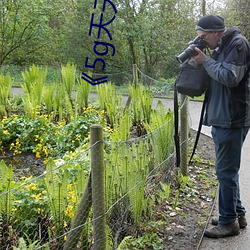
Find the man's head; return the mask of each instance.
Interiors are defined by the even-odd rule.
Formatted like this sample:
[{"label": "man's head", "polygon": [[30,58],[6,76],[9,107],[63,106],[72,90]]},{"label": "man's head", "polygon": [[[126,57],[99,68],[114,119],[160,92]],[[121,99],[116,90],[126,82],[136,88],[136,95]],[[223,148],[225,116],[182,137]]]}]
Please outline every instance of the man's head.
[{"label": "man's head", "polygon": [[208,16],[203,16],[203,17],[199,19],[195,28],[197,35],[202,38],[206,41],[209,47],[209,48],[213,49],[217,47],[220,40],[224,33],[225,29],[224,19],[222,17],[215,15],[206,15]]}]

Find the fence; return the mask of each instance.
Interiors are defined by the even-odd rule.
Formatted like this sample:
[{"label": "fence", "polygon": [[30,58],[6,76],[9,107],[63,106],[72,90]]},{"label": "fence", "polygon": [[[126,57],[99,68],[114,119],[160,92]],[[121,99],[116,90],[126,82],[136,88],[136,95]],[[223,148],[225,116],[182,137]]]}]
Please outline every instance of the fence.
[{"label": "fence", "polygon": [[[91,147],[80,149],[73,161],[69,157],[60,161],[54,162],[51,158],[47,161],[44,173],[36,177],[23,178],[18,187],[14,186],[15,178],[12,167],[7,167],[3,161],[0,167],[1,190],[0,199],[0,208],[2,212],[0,216],[0,245],[2,249],[93,249],[97,250],[108,249],[117,249],[131,237],[137,234],[138,225],[143,221],[154,216],[154,203],[160,199],[167,190],[162,190],[161,183],[171,183],[172,174],[176,171],[174,161],[173,116],[169,115],[165,123],[145,135],[124,141],[106,140],[103,136],[102,128],[98,125],[91,126]],[[187,149],[182,149],[187,141],[187,123],[181,122],[184,131],[181,137],[182,155],[187,155]],[[182,96],[180,110],[183,110],[182,116],[187,116],[187,99]],[[182,168],[185,174],[187,162],[184,158]]]}]

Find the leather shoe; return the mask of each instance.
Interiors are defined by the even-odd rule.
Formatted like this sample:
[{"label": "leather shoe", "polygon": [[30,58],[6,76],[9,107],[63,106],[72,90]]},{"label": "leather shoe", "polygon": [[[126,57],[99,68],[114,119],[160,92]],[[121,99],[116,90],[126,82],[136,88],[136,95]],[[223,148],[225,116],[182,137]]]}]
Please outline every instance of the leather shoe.
[{"label": "leather shoe", "polygon": [[[244,229],[247,225],[247,223],[246,219],[245,214],[241,214],[243,215],[238,216],[238,221],[240,229]],[[218,226],[218,219],[216,218],[212,218],[211,220],[211,224],[216,226],[217,224]]]},{"label": "leather shoe", "polygon": [[238,230],[240,230],[238,222],[235,222],[231,224],[225,224],[227,225],[222,224],[218,224],[218,225],[211,228],[205,230],[204,235],[210,238],[221,238],[230,236],[234,236],[239,235],[240,231]]}]

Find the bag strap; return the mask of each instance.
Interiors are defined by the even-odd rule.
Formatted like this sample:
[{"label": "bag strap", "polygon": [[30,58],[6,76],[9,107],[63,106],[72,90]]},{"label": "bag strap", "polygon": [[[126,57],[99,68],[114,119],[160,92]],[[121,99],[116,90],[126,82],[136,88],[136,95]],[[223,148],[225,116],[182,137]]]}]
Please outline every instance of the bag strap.
[{"label": "bag strap", "polygon": [[174,84],[174,122],[175,132],[174,137],[176,153],[176,167],[180,168],[180,147],[179,132],[179,128],[178,130],[179,125],[179,121],[178,104],[178,95],[176,85],[177,79]]},{"label": "bag strap", "polygon": [[205,111],[207,100],[207,91],[206,89],[205,94],[204,101],[203,101],[200,117],[198,129],[196,135],[196,137],[192,153],[190,157],[189,164],[192,162],[192,159],[195,153],[198,143],[202,127],[203,119]]}]

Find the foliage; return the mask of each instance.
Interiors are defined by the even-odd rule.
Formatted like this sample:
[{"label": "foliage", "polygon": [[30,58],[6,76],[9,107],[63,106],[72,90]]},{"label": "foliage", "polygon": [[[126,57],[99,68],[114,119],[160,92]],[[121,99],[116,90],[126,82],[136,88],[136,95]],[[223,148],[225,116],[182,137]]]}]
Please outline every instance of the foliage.
[{"label": "foliage", "polygon": [[151,123],[146,123],[145,125],[146,129],[148,132],[152,132],[151,136],[154,153],[156,157],[156,158],[159,163],[165,160],[170,155],[173,150],[174,144],[172,136],[173,134],[174,125],[173,112],[169,110],[170,111],[166,112],[165,108],[161,102],[159,101],[155,110],[152,111],[151,118]]},{"label": "foliage", "polygon": [[[38,248],[40,246],[39,241],[36,241],[32,242],[32,240],[30,240],[28,236],[26,236],[28,243],[26,243],[25,239],[21,237],[20,237],[18,241],[18,245],[16,248],[14,245],[13,250],[34,250]],[[48,248],[45,248],[45,250],[48,250]]]},{"label": "foliage", "polygon": [[129,249],[133,250],[140,249],[146,249],[163,250],[162,241],[156,233],[144,233],[146,234],[138,238],[134,238],[131,236],[125,237],[118,247],[117,250],[125,250]]},{"label": "foliage", "polygon": [[[27,61],[24,55],[28,56],[46,44],[46,39],[43,39],[47,36],[47,32],[49,28],[46,24],[46,16],[45,14],[48,9],[46,4],[44,4],[44,1],[36,1],[18,0],[14,2],[8,1],[1,1],[0,5],[1,11],[0,31],[2,35],[1,37],[0,66],[7,60],[17,63],[22,64],[23,61]],[[29,44],[31,47],[25,45]]]},{"label": "foliage", "polygon": [[[41,225],[42,220],[48,217],[48,200],[47,193],[43,184],[40,180],[34,182],[32,176],[28,177],[28,178],[24,177],[19,181],[15,183],[15,187],[19,187],[13,192],[8,192],[15,197],[13,204],[12,218],[13,222],[13,226],[16,231],[18,231],[20,227],[22,230],[21,234],[25,239],[27,234],[31,240],[35,242],[38,232],[38,225]],[[44,236],[44,232],[40,232],[43,236]]]},{"label": "foliage", "polygon": [[1,192],[0,201],[0,211],[1,215],[5,217],[5,221],[8,223],[10,222],[10,218],[13,204],[13,196],[10,192],[10,191],[13,187],[14,182],[13,171],[11,166],[7,167],[3,161],[4,160],[0,161],[0,194]]},{"label": "foliage", "polygon": [[44,90],[43,102],[45,107],[45,112],[49,114],[53,114],[52,113],[54,109],[54,95],[56,87],[54,83],[53,85],[47,86],[46,87]]},{"label": "foliage", "polygon": [[67,65],[65,66],[61,66],[61,73],[62,81],[62,85],[70,101],[72,100],[72,92],[74,88],[76,80],[76,66],[73,64],[67,63]]},{"label": "foliage", "polygon": [[9,109],[10,109],[9,104],[8,98],[9,98],[11,92],[12,80],[9,73],[5,74],[7,75],[0,75],[0,117],[3,116],[7,116]]},{"label": "foliage", "polygon": [[[115,48],[115,55],[112,57],[110,52],[103,57],[106,66],[103,72],[101,63],[97,63],[92,73],[108,74],[123,72],[131,68],[133,64],[137,64],[141,70],[151,77],[158,78],[162,77],[167,78],[176,76],[178,69],[178,64],[175,58],[186,46],[188,42],[194,38],[195,34],[194,28],[197,18],[202,15],[213,13],[226,15],[227,19],[234,19],[234,24],[243,23],[247,16],[247,8],[240,8],[246,3],[242,1],[235,3],[227,0],[221,9],[218,4],[211,4],[211,1],[204,1],[198,2],[193,0],[183,1],[178,0],[142,1],[133,2],[113,0],[117,10],[116,14],[110,4],[106,3],[104,19],[106,24],[115,14],[115,20],[106,28],[112,36],[112,40],[108,39],[107,33],[103,29],[100,36],[103,42],[112,43]],[[56,1],[34,0],[36,1],[19,0],[14,2],[3,1],[0,6],[3,11],[0,28],[2,36],[1,41],[0,64],[30,65],[34,63],[41,64],[59,65],[71,62],[75,64],[80,71],[84,71],[86,56],[91,63],[100,56],[94,52],[93,47],[98,35],[98,29],[92,26],[92,35],[89,37],[91,14],[94,13],[94,24],[99,22],[102,11],[102,6],[100,2],[94,10],[94,2],[85,0],[69,1],[64,0]],[[116,84],[121,84],[121,80],[116,80]],[[247,27],[242,25],[243,30],[247,31]],[[99,46],[101,51],[106,48]],[[202,3],[205,8],[201,8]]]},{"label": "foliage", "polygon": [[220,7],[221,7],[221,15],[224,17],[226,26],[228,27],[233,26],[238,26],[241,30],[243,34],[243,35],[247,37],[247,39],[250,39],[250,29],[248,25],[245,24],[248,23],[249,19],[249,2],[245,0],[234,1],[230,0],[226,0]]},{"label": "foliage", "polygon": [[43,91],[46,79],[47,72],[47,68],[43,69],[37,66],[33,65],[29,68],[30,69],[23,72],[22,73],[24,81],[25,82],[21,85],[24,92],[24,96],[23,100],[24,106],[24,110],[27,116],[31,117],[35,117],[39,111],[41,104],[43,95]]},{"label": "foliage", "polygon": [[79,114],[83,108],[87,108],[89,103],[89,98],[91,86],[88,82],[80,77],[79,78],[78,83],[77,92],[76,101]]},{"label": "foliage", "polygon": [[[29,247],[44,242],[49,239],[50,235],[54,237],[59,236],[64,233],[69,229],[82,193],[86,185],[88,179],[90,166],[89,159],[85,154],[83,149],[76,151],[74,156],[66,156],[60,162],[49,159],[46,165],[46,171],[42,177],[34,178],[33,176],[21,178],[18,182],[13,182],[13,171],[11,166],[7,166],[1,161],[1,168],[4,175],[1,175],[2,185],[0,199],[0,215],[4,217],[3,225],[8,225],[13,228],[8,233],[10,240],[18,231],[19,239],[19,245],[29,244]],[[4,240],[8,237],[5,231],[1,246],[5,246]],[[1,226],[2,218],[0,221],[0,235],[3,235],[4,228]],[[75,161],[72,165],[72,157]],[[63,244],[59,241],[55,244]],[[5,185],[7,182],[12,184]]]},{"label": "foliage", "polygon": [[37,158],[62,155],[68,151],[72,151],[82,143],[87,142],[90,126],[94,123],[102,122],[102,115],[95,111],[93,108],[90,107],[84,111],[83,115],[78,117],[67,124],[63,122],[56,124],[50,121],[50,116],[38,116],[34,119],[23,116],[18,116],[14,115],[8,118],[3,118],[0,122],[1,125],[0,130],[0,147],[1,151],[12,150],[14,155],[26,152],[33,152]]},{"label": "foliage", "polygon": [[98,85],[97,86],[97,92],[99,101],[100,109],[106,111],[107,117],[107,121],[111,128],[114,128],[115,125],[119,124],[119,120],[122,109],[121,102],[121,96],[117,95],[115,87],[115,85],[110,82],[107,82],[109,83]]},{"label": "foliage", "polygon": [[[77,98],[73,99],[70,93],[72,94],[75,71],[75,67],[69,64],[63,70],[64,80],[61,86],[57,83],[50,85],[50,89],[45,92],[44,87],[38,88],[37,98],[41,104],[35,106],[40,112],[34,116],[22,113],[5,117],[0,122],[0,145],[2,152],[11,150],[14,155],[26,152],[33,152],[37,158],[45,158],[46,172],[35,181],[31,178],[18,181],[15,188],[10,192],[13,196],[13,210],[8,212],[11,216],[10,224],[13,228],[13,239],[19,227],[25,228],[19,236],[25,239],[25,245],[29,244],[29,239],[36,244],[42,244],[41,240],[55,239],[53,243],[61,247],[66,239],[57,236],[66,234],[74,217],[77,205],[87,181],[90,171],[89,154],[83,151],[89,144],[89,134],[90,124],[101,123],[104,128],[106,142],[105,146],[106,166],[106,182],[105,186],[106,196],[106,207],[111,210],[108,219],[110,226],[114,221],[114,216],[121,216],[123,220],[115,222],[122,228],[124,222],[135,228],[139,228],[142,222],[148,215],[153,206],[146,206],[151,202],[149,198],[145,200],[145,191],[147,178],[151,168],[170,153],[170,147],[162,143],[169,139],[169,134],[172,130],[172,112],[167,112],[159,104],[154,112],[151,107],[152,103],[152,93],[140,85],[131,88],[132,105],[124,109],[121,104],[121,96],[117,95],[115,87],[112,83],[103,84],[97,87],[101,107],[97,108],[90,105],[78,109]],[[25,92],[35,96],[34,83],[39,80],[44,83],[46,74],[39,67],[33,66],[23,73],[25,83],[23,87]],[[138,134],[134,130],[135,120],[143,128],[148,128],[144,137],[137,138]],[[114,228],[110,227],[113,244],[117,247],[121,236],[119,231],[113,232]],[[82,85],[83,92],[88,96],[90,88]],[[140,244],[147,246],[146,237]],[[112,205],[122,198],[122,204]],[[22,244],[21,239],[19,243],[10,243],[14,245]],[[54,161],[51,157],[56,157],[59,161]],[[164,125],[164,133],[160,128]],[[42,93],[47,93],[48,99]],[[44,230],[37,229],[37,225]],[[57,114],[60,118],[56,119]]]},{"label": "foliage", "polygon": [[137,127],[137,134],[140,136],[144,134],[145,133],[144,128],[144,123],[150,123],[151,114],[152,108],[152,95],[149,89],[145,89],[143,85],[139,84],[135,85],[129,85],[129,93],[131,97],[132,107],[133,121],[133,125]]}]

